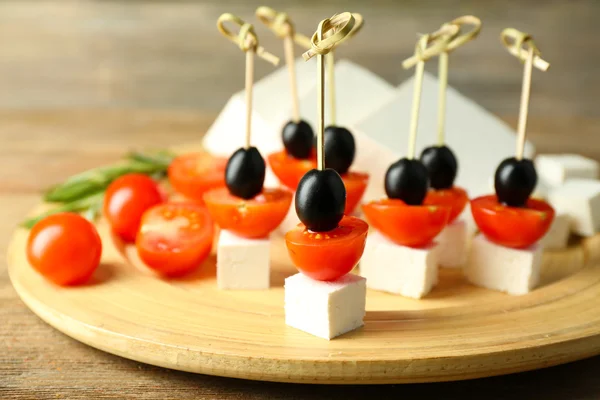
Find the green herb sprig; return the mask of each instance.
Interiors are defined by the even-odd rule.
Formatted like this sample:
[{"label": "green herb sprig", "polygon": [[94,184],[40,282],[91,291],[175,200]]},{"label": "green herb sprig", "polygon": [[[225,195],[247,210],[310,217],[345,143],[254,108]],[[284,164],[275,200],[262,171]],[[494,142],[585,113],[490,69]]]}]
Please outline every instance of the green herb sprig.
[{"label": "green herb sprig", "polygon": [[174,159],[174,154],[164,151],[153,153],[145,153],[135,152],[129,153],[123,161],[114,165],[95,168],[70,177],[64,182],[49,189],[43,196],[44,201],[52,203],[60,203],[59,205],[40,215],[26,220],[22,223],[23,227],[30,228],[41,219],[49,215],[61,212],[76,212],[83,213],[89,220],[94,220],[97,216],[101,209],[105,191],[109,184],[119,177],[131,173],[140,173],[149,175],[156,179],[165,178],[169,164]]}]

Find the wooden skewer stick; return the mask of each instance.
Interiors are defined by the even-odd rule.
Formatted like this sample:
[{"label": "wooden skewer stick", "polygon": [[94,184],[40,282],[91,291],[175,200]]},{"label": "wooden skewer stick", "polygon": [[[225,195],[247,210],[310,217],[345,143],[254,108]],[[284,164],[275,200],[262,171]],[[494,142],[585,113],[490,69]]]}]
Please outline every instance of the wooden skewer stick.
[{"label": "wooden skewer stick", "polygon": [[277,37],[283,39],[284,45],[284,52],[289,75],[290,87],[290,93],[292,101],[292,111],[293,121],[297,123],[300,121],[299,100],[297,88],[297,83],[295,67],[294,42],[310,49],[310,39],[303,35],[296,33],[294,26],[286,13],[278,12],[269,7],[263,6],[256,9],[256,16],[270,29],[274,32]]},{"label": "wooden skewer stick", "polygon": [[[317,166],[318,170],[325,170],[324,142],[323,138],[324,128],[324,83],[325,73],[323,56],[327,54],[350,33],[354,26],[355,20],[352,14],[348,12],[344,12],[333,16],[320,22],[316,31],[311,38],[311,48],[303,54],[303,59],[308,60],[316,55],[317,59],[318,93],[318,113],[317,136]],[[325,35],[330,32],[330,35]]]},{"label": "wooden skewer stick", "polygon": [[[410,123],[409,140],[407,158],[410,159],[414,159],[415,153],[417,132],[418,130],[418,120],[420,108],[420,103],[425,61],[424,59],[420,59],[416,66],[415,71],[414,82],[413,97]],[[426,50],[429,39],[429,35],[427,34],[421,37],[417,44],[416,51],[417,54],[421,54]]]},{"label": "wooden skewer stick", "polygon": [[526,135],[526,128],[529,104],[531,83],[533,64],[534,56],[534,52],[533,48],[529,48],[527,57],[525,62],[523,80],[519,114],[518,125],[518,135],[516,151],[516,158],[520,161],[523,157]]},{"label": "wooden skewer stick", "polygon": [[[524,63],[524,69],[517,134],[516,155],[517,160],[521,160],[523,157],[526,138],[526,129],[528,112],[531,86],[532,72],[534,66],[540,70],[545,71],[549,68],[550,64],[541,58],[539,51],[530,35],[519,31],[513,28],[506,28],[501,34],[501,40],[503,44],[511,54],[515,56]],[[528,49],[524,52],[523,45],[527,45]]]},{"label": "wooden skewer stick", "polygon": [[[409,137],[407,156],[408,159],[414,159],[416,150],[416,140],[418,128],[418,124],[424,69],[425,62],[432,57],[440,54],[446,51],[447,45],[456,35],[459,29],[456,25],[450,25],[431,34],[423,35],[416,44],[414,56],[411,57],[403,62],[404,69],[408,69],[407,65],[413,66],[412,59],[417,60],[415,71],[412,108],[411,113]],[[427,46],[431,43],[430,47]]]},{"label": "wooden skewer stick", "polygon": [[438,60],[439,100],[438,101],[438,145],[443,146],[445,142],[446,99],[447,86],[448,82],[449,53],[459,47],[477,37],[481,30],[482,25],[480,19],[474,16],[466,15],[455,19],[452,21],[443,25],[440,29],[441,32],[453,25],[457,27],[459,33],[462,25],[467,24],[473,25],[473,29],[466,33],[459,36],[455,36],[447,46],[446,51],[440,53]]},{"label": "wooden skewer stick", "polygon": [[254,51],[251,47],[250,49],[246,51],[245,76],[245,91],[246,113],[246,126],[245,147],[247,150],[250,146],[251,138],[252,114],[253,88],[254,74]]},{"label": "wooden skewer stick", "polygon": [[[335,48],[326,54],[327,78],[328,88],[327,92],[329,97],[329,119],[331,125],[335,126],[337,122],[337,107],[335,83]],[[334,47],[358,33],[364,24],[364,20],[361,14],[357,13],[352,13],[352,15],[355,20],[354,27],[349,34]]]},{"label": "wooden skewer stick", "polygon": [[[252,111],[254,72],[254,54],[275,65],[279,64],[279,58],[268,52],[258,44],[258,39],[254,31],[253,25],[245,22],[240,18],[230,13],[224,13],[219,18],[217,22],[217,27],[220,33],[233,42],[238,45],[239,48],[246,53],[245,78],[246,123],[245,148],[249,148],[251,141]],[[225,22],[231,22],[241,27],[239,32],[236,36],[224,26]]]}]

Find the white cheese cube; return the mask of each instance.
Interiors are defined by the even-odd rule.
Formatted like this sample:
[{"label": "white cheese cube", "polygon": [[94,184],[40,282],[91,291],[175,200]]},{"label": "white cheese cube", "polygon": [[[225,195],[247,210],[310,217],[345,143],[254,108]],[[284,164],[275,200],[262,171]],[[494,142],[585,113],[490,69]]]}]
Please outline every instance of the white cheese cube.
[{"label": "white cheese cube", "polygon": [[557,214],[563,213],[569,216],[572,231],[583,236],[593,236],[596,232],[600,231],[600,181],[588,179],[571,179],[563,185],[556,188],[552,189],[549,195],[549,202],[554,208]]},{"label": "white cheese cube", "polygon": [[536,169],[542,181],[553,187],[559,186],[569,179],[576,178],[598,179],[599,165],[596,161],[577,154],[558,154],[556,155],[539,155],[535,158]]},{"label": "white cheese cube", "polygon": [[469,239],[467,225],[464,220],[456,220],[446,226],[441,233],[437,236],[435,240],[438,244],[438,262],[440,267],[453,268],[458,268],[463,267],[467,259],[468,251],[468,245]]},{"label": "white cheese cube", "polygon": [[570,233],[570,222],[569,218],[567,214],[562,213],[555,215],[553,222],[549,230],[540,243],[544,249],[562,249],[567,247],[569,237]]},{"label": "white cheese cube", "polygon": [[501,291],[513,295],[522,295],[531,291],[539,282],[540,275],[542,247],[537,244],[525,249],[517,249],[501,246],[490,241],[480,234],[473,239],[468,261],[464,270],[465,275],[472,284],[493,290]]},{"label": "white cheese cube", "polygon": [[299,273],[285,279],[285,318],[286,324],[292,327],[322,338],[330,339],[353,330],[363,325],[363,319],[365,314],[366,292],[365,279],[356,275],[348,274],[335,281],[326,282],[314,280],[300,273]]},{"label": "white cheese cube", "polygon": [[217,246],[217,285],[219,289],[268,289],[270,285],[270,238],[254,239],[242,238],[227,230],[221,230]]},{"label": "white cheese cube", "polygon": [[377,231],[373,231],[368,235],[363,255],[360,262],[360,274],[367,279],[367,286],[371,289],[383,291],[401,295],[407,297],[419,299],[426,295],[438,281],[438,245],[434,243],[422,248],[413,248],[399,245],[390,241]]}]

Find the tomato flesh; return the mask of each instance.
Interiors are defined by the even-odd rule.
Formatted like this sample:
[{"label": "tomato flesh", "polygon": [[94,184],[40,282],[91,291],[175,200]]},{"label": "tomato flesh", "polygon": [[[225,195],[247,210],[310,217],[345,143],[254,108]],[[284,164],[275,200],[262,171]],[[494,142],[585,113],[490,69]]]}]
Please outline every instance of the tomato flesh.
[{"label": "tomato flesh", "polygon": [[355,172],[349,172],[341,176],[345,186],[347,196],[344,214],[349,215],[353,213],[365,192],[368,184],[369,175],[365,173]]},{"label": "tomato flesh", "polygon": [[214,232],[214,227],[206,208],[198,204],[184,203],[167,203],[150,208],[143,216],[141,228],[136,240],[136,246],[139,257],[149,267],[161,275],[168,277],[174,277],[184,275],[198,268],[209,255],[211,250]]},{"label": "tomato flesh", "polygon": [[491,241],[500,245],[513,248],[526,248],[540,240],[549,230],[555,215],[554,209],[547,203],[541,200],[530,198],[527,202],[525,207],[510,207],[500,203],[495,195],[487,195],[471,200],[471,212],[480,231]]},{"label": "tomato flesh", "polygon": [[348,216],[344,216],[337,228],[327,232],[310,232],[302,223],[285,234],[286,245],[289,255],[299,271],[313,279],[323,281],[330,281],[338,279],[352,270],[358,263],[364,251],[368,229],[368,224],[359,218]]},{"label": "tomato flesh", "polygon": [[446,225],[449,219],[450,213],[450,207],[431,205],[414,206],[405,204],[403,201],[396,199],[383,199],[363,205],[363,211],[370,225],[379,231],[390,240],[400,245],[411,247],[420,247],[428,245],[443,229]]},{"label": "tomato flesh", "polygon": [[202,203],[204,193],[209,190],[225,186],[225,170],[227,163],[227,158],[212,156],[206,153],[189,153],[177,157],[173,160],[168,169],[168,173],[169,181],[175,190],[191,200]]},{"label": "tomato flesh", "polygon": [[47,217],[35,224],[30,233],[27,244],[27,258],[32,267],[47,279],[57,284],[66,286],[82,284],[88,280],[99,265],[102,251],[102,242],[93,224],[78,214],[70,213],[58,213]]},{"label": "tomato flesh", "polygon": [[316,168],[316,156],[309,157],[308,159],[297,159],[290,155],[284,150],[282,151],[270,154],[267,158],[269,164],[273,172],[282,184],[292,190],[296,190],[301,178],[309,171]]},{"label": "tomato flesh", "polygon": [[141,174],[128,174],[118,178],[109,185],[105,193],[103,209],[104,215],[107,219],[114,234],[121,238],[124,242],[134,242],[139,228],[141,219],[144,212],[151,207],[163,201],[163,194],[156,183],[148,176]]},{"label": "tomato flesh", "polygon": [[208,191],[204,197],[205,203],[211,216],[220,228],[231,231],[239,236],[250,238],[261,238],[266,237],[281,224],[291,206],[292,194],[288,189],[265,189],[258,195],[248,200],[231,195],[227,188],[221,188]]},{"label": "tomato flesh", "polygon": [[[310,170],[317,168],[316,157],[314,153],[307,159],[297,159],[290,155],[284,150],[279,152],[273,153],[268,156],[268,161],[274,173],[283,185],[295,191],[299,183],[303,176]],[[344,213],[348,215],[352,213],[360,201],[367,187],[369,176],[367,173],[355,172],[350,172],[341,175],[346,189],[347,195],[345,211]]]},{"label": "tomato flesh", "polygon": [[445,206],[450,208],[450,214],[448,223],[452,223],[463,211],[469,201],[467,193],[464,189],[455,186],[449,189],[433,190],[429,190],[423,202],[423,205]]}]

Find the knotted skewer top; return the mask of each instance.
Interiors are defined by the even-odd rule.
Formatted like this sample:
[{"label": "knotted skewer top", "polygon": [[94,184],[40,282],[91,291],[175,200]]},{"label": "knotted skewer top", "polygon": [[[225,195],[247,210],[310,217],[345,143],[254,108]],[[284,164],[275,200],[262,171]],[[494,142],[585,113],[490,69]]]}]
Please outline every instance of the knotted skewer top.
[{"label": "knotted skewer top", "polygon": [[519,59],[522,63],[526,62],[528,55],[528,51],[523,47],[526,46],[534,52],[533,66],[545,72],[550,67],[549,63],[541,58],[541,54],[534,42],[532,36],[513,28],[505,28],[501,34],[501,40],[503,44],[511,54]]},{"label": "knotted skewer top", "polygon": [[311,46],[309,50],[303,53],[303,59],[308,60],[317,55],[324,55],[333,50],[335,46],[343,41],[357,32],[356,25],[356,16],[358,15],[362,24],[362,16],[348,12],[337,14],[320,22],[316,31],[310,39]]},{"label": "knotted skewer top", "polygon": [[[274,65],[278,65],[279,61],[278,57],[266,51],[263,47],[259,45],[258,39],[255,33],[253,25],[244,21],[240,18],[230,13],[224,13],[219,18],[217,22],[217,27],[220,33],[239,47],[242,51],[246,52],[252,50],[262,59]],[[239,26],[240,29],[237,35],[236,35],[225,27],[225,22],[230,22]]]},{"label": "knotted skewer top", "polygon": [[310,38],[295,31],[295,27],[288,14],[284,12],[279,12],[267,6],[262,6],[257,9],[255,13],[259,20],[269,28],[278,38],[283,39],[287,37],[292,37],[297,44],[305,48],[310,48],[311,46]]}]

